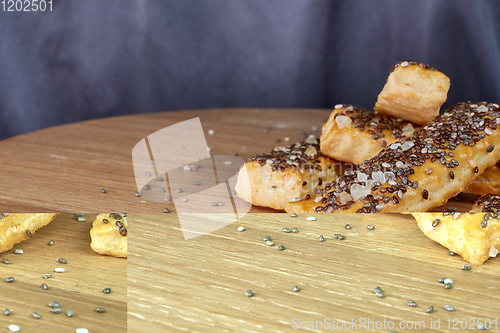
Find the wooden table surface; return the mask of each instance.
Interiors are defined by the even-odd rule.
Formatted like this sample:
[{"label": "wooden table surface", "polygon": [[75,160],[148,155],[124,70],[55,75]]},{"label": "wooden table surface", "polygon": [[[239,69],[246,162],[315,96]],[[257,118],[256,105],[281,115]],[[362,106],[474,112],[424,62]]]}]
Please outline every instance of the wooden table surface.
[{"label": "wooden table surface", "polygon": [[[358,330],[339,329],[339,332],[357,331],[366,332],[457,332],[472,331],[478,318],[488,318],[496,324],[490,332],[500,332],[500,293],[498,279],[500,272],[500,259],[491,259],[467,272],[460,267],[467,263],[458,256],[450,256],[445,248],[427,238],[418,228],[412,216],[399,214],[355,215],[348,214],[316,215],[317,221],[306,221],[304,214],[294,218],[286,214],[247,214],[238,222],[210,234],[184,241],[176,214],[131,214],[129,227],[128,312],[128,332],[291,332],[302,322],[302,326],[328,318],[344,322],[357,321]],[[438,280],[441,276],[454,279],[453,287],[447,290]],[[268,246],[262,241],[265,235],[272,236],[275,246]],[[373,291],[379,285],[385,294],[385,298],[378,298]],[[282,227],[297,227],[299,233],[283,233]],[[360,326],[362,318],[378,327]],[[345,240],[332,239],[335,233],[344,234]],[[452,305],[456,310],[450,313],[444,309],[444,305]],[[402,320],[408,329],[413,324],[413,329],[401,330],[399,326]],[[249,289],[254,292],[254,297],[246,297],[244,292]],[[417,307],[405,305],[408,300],[416,301]],[[432,314],[425,313],[429,306],[436,307]],[[441,329],[429,326],[439,320]],[[285,245],[286,250],[277,251],[277,245]],[[374,231],[366,229],[367,224],[375,225]],[[241,225],[247,229],[241,233],[236,230]],[[291,291],[294,286],[300,287],[299,293]],[[326,240],[319,243],[318,236],[323,235]],[[344,229],[347,222],[352,226],[351,230]],[[387,327],[379,328],[385,322]]]},{"label": "wooden table surface", "polygon": [[[153,203],[142,200],[134,195],[137,190],[133,171],[132,149],[142,139],[154,132],[182,121],[199,117],[212,155],[228,155],[236,153],[246,160],[254,154],[267,153],[277,145],[285,145],[304,140],[307,134],[314,134],[319,137],[322,125],[328,118],[331,110],[305,109],[214,109],[191,111],[158,113],[124,116],[87,121],[50,128],[14,137],[0,142],[0,211],[21,212],[97,212],[101,211],[159,213],[165,208],[174,209],[173,203]],[[473,203],[452,204],[463,210],[468,210]],[[271,209],[254,207],[252,212],[275,212]],[[213,135],[208,134],[209,129],[215,131]],[[106,190],[106,194],[101,193],[102,188]]]},{"label": "wooden table surface", "polygon": [[[21,332],[74,332],[78,328],[87,328],[91,333],[104,332],[127,332],[127,260],[99,255],[90,248],[90,231],[95,214],[85,214],[86,222],[76,222],[71,214],[60,214],[49,225],[38,230],[31,239],[18,244],[11,250],[0,254],[0,258],[10,259],[10,264],[0,263],[0,332],[8,332],[8,325],[19,325]],[[52,314],[48,301],[58,301],[63,309],[62,314]],[[68,308],[74,309],[74,316],[70,318],[64,314]],[[98,313],[93,310],[97,307],[107,308],[107,313]],[[53,272],[58,266],[67,269],[64,273]],[[32,314],[33,310],[41,314],[41,319],[35,319]],[[14,282],[6,283],[4,279],[11,276],[15,278]],[[69,261],[65,265],[58,263],[59,257]],[[113,290],[110,294],[104,294],[103,289],[109,287]],[[41,287],[42,283],[48,283],[49,289],[44,291]],[[11,311],[11,315],[5,316],[2,311],[7,308]],[[46,273],[51,273],[53,277],[46,279],[41,276]],[[14,254],[14,249],[22,249],[24,254]],[[54,245],[48,247],[49,240],[55,240]]]}]

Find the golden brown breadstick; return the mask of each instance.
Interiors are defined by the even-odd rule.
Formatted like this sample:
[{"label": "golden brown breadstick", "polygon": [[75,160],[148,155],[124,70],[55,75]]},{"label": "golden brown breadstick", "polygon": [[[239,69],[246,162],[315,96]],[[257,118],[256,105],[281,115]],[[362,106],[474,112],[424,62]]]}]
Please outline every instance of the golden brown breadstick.
[{"label": "golden brown breadstick", "polygon": [[16,244],[31,237],[38,229],[50,223],[58,214],[50,214],[28,213],[19,214],[15,213],[11,214],[5,213],[0,213],[0,253],[9,250]]},{"label": "golden brown breadstick", "polygon": [[93,227],[90,232],[91,236],[91,246],[94,251],[101,254],[119,257],[127,258],[127,214],[112,213],[110,214],[99,214],[93,222]]},{"label": "golden brown breadstick", "polygon": [[417,221],[419,228],[423,231],[426,236],[442,245],[451,251],[457,253],[465,260],[474,265],[482,265],[489,257],[496,257],[500,248],[500,221],[497,214],[485,213],[411,213]]},{"label": "golden brown breadstick", "polygon": [[321,151],[327,156],[342,161],[353,163],[358,165],[375,156],[385,147],[395,142],[399,139],[413,135],[415,129],[414,125],[404,120],[385,116],[346,104],[338,104],[331,113],[327,122],[323,125],[320,145]]},{"label": "golden brown breadstick", "polygon": [[284,207],[287,212],[359,212],[363,213],[386,212],[424,212],[443,204],[450,198],[463,191],[467,185],[479,175],[480,171],[494,165],[500,158],[500,109],[498,104],[482,102],[474,103],[458,103],[449,109],[430,123],[417,129],[412,137],[402,139],[386,148],[375,157],[362,164],[356,172],[348,171],[334,181],[317,190],[314,196],[308,200],[286,204]]},{"label": "golden brown breadstick", "polygon": [[442,73],[424,64],[415,62],[410,60],[406,60],[394,65],[388,78],[387,82],[379,96],[374,108],[375,111],[384,115],[404,119],[418,125],[423,125],[433,120],[438,116],[441,105],[446,101],[448,92],[450,85],[450,79]]},{"label": "golden brown breadstick", "polygon": [[285,147],[277,147],[269,154],[262,154],[250,159],[239,171],[237,183],[235,189],[238,196],[244,200],[256,205],[278,209],[282,209],[284,204],[291,201],[312,195],[315,188],[327,182],[333,181],[341,172],[341,168],[349,167],[349,165],[340,163],[323,155],[319,148],[317,140],[313,138],[308,138],[307,142],[298,143]]}]

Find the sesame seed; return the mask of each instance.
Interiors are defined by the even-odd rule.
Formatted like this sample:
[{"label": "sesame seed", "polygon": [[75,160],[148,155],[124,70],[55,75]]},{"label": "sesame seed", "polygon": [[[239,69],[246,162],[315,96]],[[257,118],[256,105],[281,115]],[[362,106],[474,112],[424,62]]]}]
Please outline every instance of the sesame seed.
[{"label": "sesame seed", "polygon": [[445,310],[450,311],[450,312],[455,310],[455,308],[453,306],[449,305],[445,305],[444,308]]},{"label": "sesame seed", "polygon": [[429,306],[426,310],[427,313],[432,313],[434,309],[434,306]]},{"label": "sesame seed", "polygon": [[57,268],[56,267],[55,272],[60,273],[66,272],[65,271],[65,269],[63,268]]},{"label": "sesame seed", "polygon": [[86,218],[84,217],[80,217],[76,220],[79,222],[85,222],[86,220]]},{"label": "sesame seed", "polygon": [[17,250],[14,250],[14,254],[23,254],[24,253],[23,250],[19,249],[15,249]]},{"label": "sesame seed", "polygon": [[214,130],[208,130],[208,134],[212,135],[216,132]]},{"label": "sesame seed", "polygon": [[317,219],[315,217],[311,216],[310,217],[306,217],[306,220],[309,221],[314,221]]},{"label": "sesame seed", "polygon": [[33,312],[32,314],[34,318],[38,319],[42,318],[41,317],[40,313],[36,312]]},{"label": "sesame seed", "polygon": [[237,229],[237,231],[241,232],[244,231],[245,231],[245,227],[243,226],[239,226]]},{"label": "sesame seed", "polygon": [[443,283],[448,284],[453,284],[454,282],[453,280],[449,278],[445,278],[443,282]]},{"label": "sesame seed", "polygon": [[16,279],[13,277],[7,277],[6,280],[7,283],[11,283]]},{"label": "sesame seed", "polygon": [[252,290],[247,290],[245,293],[245,294],[247,297],[251,297],[255,295],[254,294]]},{"label": "sesame seed", "polygon": [[462,268],[462,270],[470,270],[474,267],[471,265],[463,265]]},{"label": "sesame seed", "polygon": [[9,330],[13,332],[18,332],[20,331],[20,327],[16,325],[9,325]]},{"label": "sesame seed", "polygon": [[292,290],[292,291],[296,292],[300,291],[299,287],[298,286],[294,286]]},{"label": "sesame seed", "polygon": [[56,314],[60,314],[62,311],[63,310],[59,307],[53,307],[51,311],[52,313]]}]

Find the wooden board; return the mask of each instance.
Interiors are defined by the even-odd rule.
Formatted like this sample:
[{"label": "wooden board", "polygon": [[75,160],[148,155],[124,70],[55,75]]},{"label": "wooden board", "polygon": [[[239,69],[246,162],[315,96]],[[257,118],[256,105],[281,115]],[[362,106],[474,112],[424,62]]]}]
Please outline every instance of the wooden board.
[{"label": "wooden board", "polygon": [[[143,213],[162,212],[163,208],[174,210],[173,203],[157,203],[144,201],[134,195],[137,190],[133,171],[132,149],[141,140],[156,131],[185,120],[199,117],[212,155],[230,155],[235,153],[246,160],[254,154],[269,153],[276,145],[287,145],[304,140],[311,133],[320,136],[322,124],[327,120],[331,110],[306,109],[214,109],[134,115],[100,119],[59,126],[14,137],[0,142],[0,211],[19,212],[89,212],[110,211]],[[472,205],[471,201],[462,204],[449,203],[466,212]],[[276,212],[270,208],[253,207],[252,212]],[[106,190],[106,194],[101,193],[102,188]],[[212,129],[214,134],[207,134]]]},{"label": "wooden board", "polygon": [[[126,332],[127,322],[127,260],[98,255],[90,247],[90,231],[95,214],[85,214],[86,222],[78,222],[72,218],[73,214],[63,214],[57,216],[49,225],[38,230],[31,239],[18,244],[11,250],[0,254],[0,258],[7,258],[12,262],[8,265],[0,262],[0,332],[8,331],[8,326],[12,324],[20,326],[22,332],[73,332],[78,328],[86,328],[91,332]],[[59,302],[63,310],[62,314],[53,314],[48,304],[51,300]],[[70,318],[64,314],[68,308],[74,309],[74,316]],[[97,307],[107,308],[107,313],[98,313],[93,310]],[[53,272],[58,266],[67,269],[64,273]],[[41,314],[41,319],[35,319],[32,315],[33,310]],[[11,276],[15,278],[14,282],[6,283],[4,279]],[[13,313],[9,316],[4,316],[3,311],[7,308]],[[42,282],[49,284],[49,291],[41,288]],[[41,276],[46,273],[52,273],[52,278],[46,279]],[[109,287],[113,291],[109,294],[104,294],[103,289]],[[58,263],[59,257],[68,260],[67,264]],[[14,254],[14,249],[22,249],[24,254]],[[56,240],[53,246],[47,245],[50,240]]]},{"label": "wooden board", "polygon": [[[483,265],[466,272],[460,268],[467,263],[458,256],[450,256],[445,248],[425,237],[411,216],[398,214],[369,215],[351,214],[316,215],[317,221],[306,221],[304,215],[294,218],[284,214],[247,214],[238,222],[210,234],[185,241],[176,214],[129,214],[129,269],[128,332],[292,332],[295,318],[305,325],[328,318],[347,322],[368,319],[374,323],[393,322],[396,327],[377,328],[365,325],[354,331],[379,332],[401,331],[422,332],[461,332],[460,320],[464,320],[468,327],[478,318],[496,319],[497,327],[489,332],[498,332],[500,328],[500,293],[498,279],[500,272],[500,259],[490,259]],[[453,287],[447,290],[438,280],[441,276],[454,279]],[[402,320],[415,326],[410,330],[401,330],[398,326]],[[376,297],[373,290],[378,285],[384,290],[385,298]],[[262,241],[265,235],[271,236],[276,246],[268,246]],[[297,227],[299,233],[283,233],[282,227]],[[440,329],[431,329],[430,324],[440,319]],[[445,311],[443,305],[453,305],[456,310],[452,312]],[[332,239],[335,233],[344,234],[345,240]],[[244,292],[250,288],[254,293],[254,297],[246,297]],[[413,308],[405,304],[410,299],[419,305]],[[424,311],[430,306],[435,306],[435,311],[429,314]],[[366,229],[367,224],[375,225],[374,231]],[[278,252],[277,246],[284,244],[286,249]],[[236,230],[241,225],[247,229],[241,233]],[[317,241],[320,234],[327,239],[323,242]],[[291,291],[295,284],[300,288],[299,292]],[[351,230],[344,229],[347,222],[352,226]]]}]

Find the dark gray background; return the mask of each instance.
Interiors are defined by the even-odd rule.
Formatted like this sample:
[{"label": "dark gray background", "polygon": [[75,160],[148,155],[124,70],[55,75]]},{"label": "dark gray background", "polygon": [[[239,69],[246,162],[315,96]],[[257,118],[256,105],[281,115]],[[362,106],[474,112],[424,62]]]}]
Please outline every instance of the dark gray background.
[{"label": "dark gray background", "polygon": [[496,0],[156,0],[91,0],[71,1],[53,0],[53,12],[0,12],[0,139],[58,124],[114,115],[200,108],[237,107],[296,107],[331,108],[338,103],[348,103],[367,108],[372,108],[393,64],[401,60],[410,59],[427,63],[448,75],[452,82],[446,106],[468,100],[500,102],[500,1]]}]

